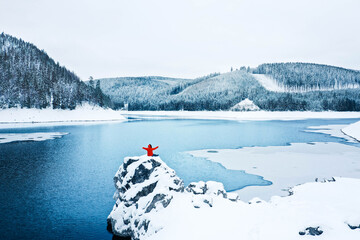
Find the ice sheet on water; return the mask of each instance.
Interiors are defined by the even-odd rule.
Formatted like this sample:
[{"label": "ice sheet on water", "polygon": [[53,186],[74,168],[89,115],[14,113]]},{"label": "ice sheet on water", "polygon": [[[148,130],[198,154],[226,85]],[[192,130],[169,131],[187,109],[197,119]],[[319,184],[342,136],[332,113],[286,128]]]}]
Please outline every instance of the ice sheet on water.
[{"label": "ice sheet on water", "polygon": [[42,141],[60,138],[63,136],[69,134],[65,132],[36,132],[34,133],[0,133],[0,144],[2,143],[6,143],[24,141]]}]

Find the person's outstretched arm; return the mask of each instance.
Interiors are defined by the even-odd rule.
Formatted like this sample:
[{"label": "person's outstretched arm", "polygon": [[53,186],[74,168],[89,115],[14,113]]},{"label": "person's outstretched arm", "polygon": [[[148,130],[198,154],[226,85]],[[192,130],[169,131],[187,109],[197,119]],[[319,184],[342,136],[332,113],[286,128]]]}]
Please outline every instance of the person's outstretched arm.
[{"label": "person's outstretched arm", "polygon": [[152,149],[154,150],[160,147],[158,146]]},{"label": "person's outstretched arm", "polygon": [[147,148],[143,147],[141,147],[145,150],[147,150]]}]

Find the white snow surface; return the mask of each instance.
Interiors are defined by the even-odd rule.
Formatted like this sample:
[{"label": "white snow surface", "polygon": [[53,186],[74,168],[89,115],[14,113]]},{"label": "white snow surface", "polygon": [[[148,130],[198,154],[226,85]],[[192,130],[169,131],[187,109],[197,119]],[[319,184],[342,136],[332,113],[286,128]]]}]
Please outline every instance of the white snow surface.
[{"label": "white snow surface", "polygon": [[257,111],[261,109],[256,105],[249,99],[247,98],[232,107],[230,110],[233,111]]},{"label": "white snow surface", "polygon": [[[255,199],[249,203],[241,201],[233,202],[219,196],[213,198],[213,207],[194,208],[191,202],[191,195],[178,192],[168,207],[158,212],[152,216],[152,223],[164,226],[161,230],[145,239],[152,240],[202,240],[235,239],[258,240],[307,240],[311,239],[326,240],[337,240],[341,239],[356,240],[360,239],[360,229],[351,230],[347,224],[355,226],[359,225],[360,219],[360,193],[355,189],[360,189],[360,179],[336,178],[336,182],[314,182],[294,187],[292,191],[293,195],[285,197],[274,197],[268,202]],[[304,231],[307,227],[319,227],[324,231],[321,236],[298,235],[300,231]]]},{"label": "white snow surface", "polygon": [[333,137],[343,138],[349,142],[353,142],[353,143],[357,142],[354,138],[349,136],[345,134],[344,133],[342,129],[349,125],[322,125],[320,126],[312,126],[307,128],[306,132],[322,133],[325,134],[329,135]]},{"label": "white snow surface", "polygon": [[84,104],[83,106],[80,106],[73,110],[64,110],[48,108],[46,109],[22,109],[18,108],[2,109],[0,111],[0,128],[16,127],[18,125],[26,127],[33,123],[42,124],[46,123],[54,125],[64,123],[84,123],[88,122],[89,123],[97,121],[121,121],[125,120],[120,111],[115,111],[111,109],[106,109],[96,106],[92,106],[88,104]]},{"label": "white snow surface", "polygon": [[[266,200],[270,199],[273,195],[286,196],[289,188],[296,185],[314,181],[317,177],[320,180],[324,179],[329,179],[334,176],[360,178],[360,148],[337,143],[302,143],[294,143],[289,146],[249,147],[238,149],[212,149],[205,150],[191,151],[190,154],[197,157],[204,157],[214,162],[218,162],[228,169],[239,170],[243,170],[248,173],[262,176],[274,184],[267,186],[250,186],[237,191],[240,195],[240,199],[248,200],[254,197],[259,197]],[[216,150],[217,153],[212,152]]]},{"label": "white snow surface", "polygon": [[60,138],[63,136],[68,134],[69,133],[61,132],[38,132],[34,133],[0,133],[0,144],[2,143],[6,143],[22,141],[42,141]]},{"label": "white snow surface", "polygon": [[224,111],[121,111],[122,115],[131,117],[148,118],[156,118],[195,119],[215,119],[228,120],[251,121],[281,120],[291,120],[314,119],[330,119],[343,118],[341,119],[350,118],[360,118],[360,112],[329,112],[331,111],[323,112],[295,111],[279,111],[275,112],[265,111],[248,111],[244,112]]},{"label": "white snow surface", "polygon": [[[185,239],[194,240],[204,239],[208,240],[229,239],[264,240],[301,240],[305,239],[334,240],[344,239],[353,240],[360,238],[360,229],[352,230],[349,226],[360,226],[360,192],[360,179],[335,177],[332,181],[318,182],[312,182],[297,186],[289,190],[290,196],[283,197],[275,196],[268,201],[264,201],[259,198],[254,198],[249,202],[227,197],[221,183],[211,182],[205,182],[192,183],[183,191],[172,191],[170,187],[175,185],[172,179],[178,179],[171,168],[170,170],[158,156],[155,161],[162,164],[156,166],[153,171],[145,181],[149,183],[160,182],[153,191],[143,195],[136,203],[126,200],[145,192],[141,189],[130,182],[139,166],[145,164],[143,169],[151,170],[150,157],[143,156],[131,158],[135,159],[134,166],[128,165],[128,171],[122,172],[125,168],[121,167],[115,177],[116,186],[117,190],[114,195],[116,203],[109,217],[116,228],[122,229],[126,224],[130,224],[135,232],[134,237],[138,239],[157,240],[181,240]],[[318,236],[302,235],[298,234],[309,227],[319,227],[324,232]],[[151,211],[146,211],[154,200],[157,193],[164,194],[169,204],[164,206],[161,201],[156,202]],[[139,186],[148,184],[139,182]],[[119,201],[124,198],[125,202]]]},{"label": "white snow surface", "polygon": [[351,137],[354,139],[355,139],[360,142],[360,121],[358,122],[357,122],[348,126],[344,127],[342,130],[342,132]]}]

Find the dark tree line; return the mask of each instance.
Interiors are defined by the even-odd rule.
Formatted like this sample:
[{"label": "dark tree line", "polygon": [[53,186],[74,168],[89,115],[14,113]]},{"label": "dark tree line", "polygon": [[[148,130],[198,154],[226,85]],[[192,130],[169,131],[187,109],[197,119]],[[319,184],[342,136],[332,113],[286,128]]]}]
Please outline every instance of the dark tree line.
[{"label": "dark tree line", "polygon": [[78,105],[86,102],[97,105],[107,107],[111,107],[112,103],[109,97],[103,94],[99,85],[97,89],[89,86],[80,80],[76,75],[57,63],[46,54],[43,50],[39,50],[35,45],[2,33],[0,36],[0,108],[20,107],[25,108],[44,108],[51,107],[55,109],[73,109]]}]

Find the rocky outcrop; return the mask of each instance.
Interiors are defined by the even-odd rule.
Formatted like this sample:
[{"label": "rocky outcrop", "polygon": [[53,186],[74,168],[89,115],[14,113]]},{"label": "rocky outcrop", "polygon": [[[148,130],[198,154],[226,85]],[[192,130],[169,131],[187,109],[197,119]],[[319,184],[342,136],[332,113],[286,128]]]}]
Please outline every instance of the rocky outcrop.
[{"label": "rocky outcrop", "polygon": [[319,228],[321,227],[307,227],[304,231],[300,231],[299,234],[300,235],[308,235],[315,236],[320,235],[324,232]]},{"label": "rocky outcrop", "polygon": [[167,207],[170,203],[173,197],[173,192],[180,192],[184,191],[184,185],[182,180],[176,176],[175,172],[171,169],[158,157],[144,157],[126,158],[114,177],[114,181],[116,189],[114,196],[115,204],[112,211],[108,217],[108,223],[111,227],[112,232],[116,235],[125,237],[130,236],[134,239],[140,239],[141,236],[146,234],[150,231],[155,232],[161,229],[150,224],[151,213]]},{"label": "rocky outcrop", "polygon": [[183,180],[176,175],[175,171],[170,168],[158,157],[152,157],[142,156],[138,157],[126,158],[114,177],[114,181],[116,190],[113,198],[116,202],[111,213],[108,217],[108,228],[113,234],[123,237],[130,237],[134,240],[145,238],[161,230],[163,226],[158,226],[152,220],[156,213],[168,207],[176,196],[182,195],[186,195],[186,199],[191,199],[194,208],[209,207],[213,207],[213,198],[219,197],[228,199],[232,201],[238,201],[238,195],[234,193],[227,193],[224,188],[223,184],[211,181],[206,182],[195,182],[184,188]]}]

